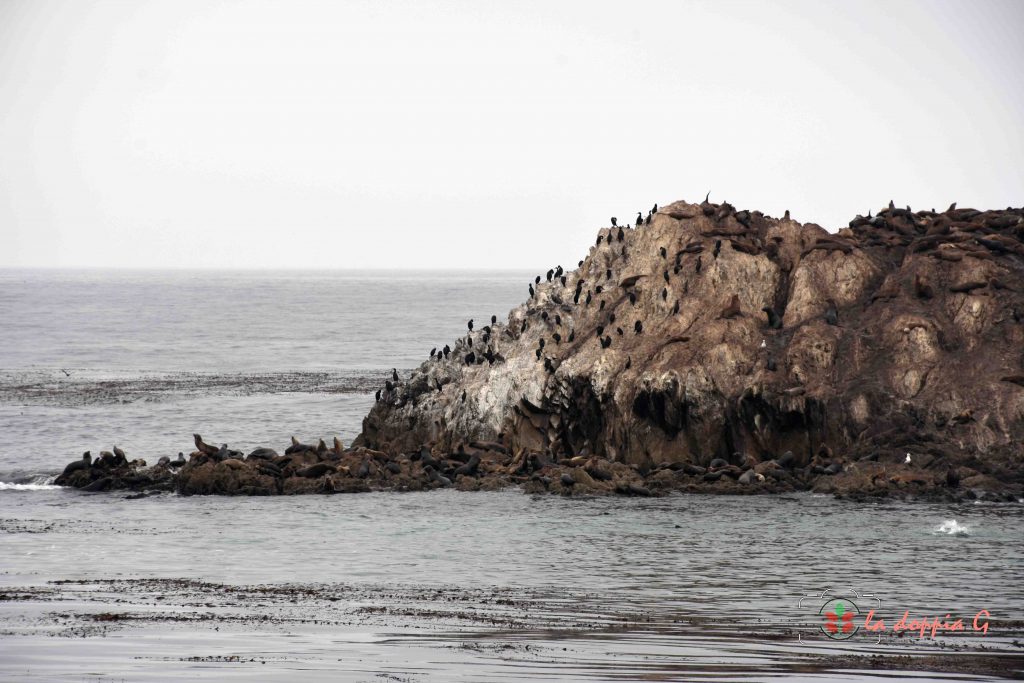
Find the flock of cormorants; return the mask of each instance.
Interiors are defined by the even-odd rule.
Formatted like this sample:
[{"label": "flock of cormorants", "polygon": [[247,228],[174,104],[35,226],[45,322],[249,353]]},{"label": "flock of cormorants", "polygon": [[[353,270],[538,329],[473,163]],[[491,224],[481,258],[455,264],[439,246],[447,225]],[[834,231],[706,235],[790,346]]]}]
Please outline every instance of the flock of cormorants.
[{"label": "flock of cormorants", "polygon": [[[459,361],[469,366],[504,362],[505,358],[494,347],[495,336],[501,334],[514,341],[534,324],[543,325],[555,345],[576,343],[577,337],[573,321],[573,306],[589,308],[597,298],[597,310],[603,312],[609,302],[605,296],[606,286],[615,276],[610,262],[603,270],[605,285],[590,281],[580,272],[571,291],[572,306],[567,303],[570,275],[559,264],[528,284],[529,300],[534,303],[545,293],[545,300],[536,307],[531,306],[517,330],[498,325],[497,316],[491,316],[490,324],[474,333],[474,320],[467,321],[468,334],[456,342],[455,348],[432,349],[429,358],[444,363],[454,352]],[[715,238],[710,257],[717,260],[725,241],[736,251],[752,254],[766,253],[777,258],[780,238],[766,240],[761,226],[753,224],[761,214],[745,210],[738,211],[727,202],[710,203],[710,192],[697,208],[717,226],[670,255],[666,246],[658,246],[659,257],[668,263],[661,273],[665,284],[658,293],[665,306],[668,302],[672,277],[682,272],[684,256],[697,255],[692,267],[695,273],[702,273],[705,238]],[[943,214],[898,209],[891,203],[877,215],[859,216],[850,222],[850,230],[859,233],[870,230],[867,245],[906,246],[913,244],[915,250],[934,248],[953,231],[983,214],[966,208],[957,211],[955,203]],[[650,224],[658,209],[657,203],[645,216],[638,211],[634,227],[620,226],[616,217],[610,218],[611,228],[600,231],[594,248],[612,251],[612,259],[628,260],[626,233]],[[849,254],[856,247],[855,241],[838,234],[830,234],[819,239],[803,253],[816,249],[839,250]],[[611,331],[620,336],[624,334],[622,327],[615,327],[615,313],[611,310],[596,327],[596,338],[602,349],[609,349],[613,343]],[[1011,248],[997,236],[976,235],[973,241],[981,249],[1000,252]],[[534,354],[548,372],[554,372],[560,361],[545,354],[546,338],[541,336]],[[632,306],[637,305],[637,293],[634,286],[642,276],[634,275],[618,282]],[[744,315],[738,295],[733,294],[729,303],[720,313],[720,320]],[[394,399],[399,379],[396,371],[392,371],[392,379],[376,394],[377,401]],[[760,309],[766,314],[768,329],[777,330],[783,327],[782,314],[770,305]],[[835,301],[829,299],[823,316],[828,325],[839,325],[839,311]],[[697,213],[691,208],[665,210],[668,216],[677,220],[696,217]],[[929,284],[917,277],[914,288],[920,298],[930,298],[934,293]],[[1006,218],[989,218],[984,224],[993,230],[1010,227],[994,223],[1011,221]],[[633,322],[634,334],[642,334],[644,321],[638,319]],[[673,316],[680,312],[680,299],[676,298],[670,309]],[[947,250],[936,257],[951,259],[958,257]],[[768,357],[766,367],[775,371],[775,361]],[[444,391],[442,382],[435,378],[435,390]],[[684,280],[682,294],[689,294],[689,282]],[[578,263],[582,271],[585,260]],[[788,209],[783,220],[789,220]]]}]

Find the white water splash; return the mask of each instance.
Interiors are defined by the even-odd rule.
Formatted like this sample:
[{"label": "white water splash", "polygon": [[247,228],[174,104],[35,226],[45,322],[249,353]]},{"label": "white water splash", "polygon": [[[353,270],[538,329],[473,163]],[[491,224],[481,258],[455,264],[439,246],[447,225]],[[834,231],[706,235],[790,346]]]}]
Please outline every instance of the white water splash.
[{"label": "white water splash", "polygon": [[0,481],[0,491],[8,490],[15,491],[33,491],[58,490],[65,487],[53,485],[56,476],[40,475],[23,478],[21,482],[6,482]]},{"label": "white water splash", "polygon": [[945,534],[953,536],[966,536],[970,534],[970,529],[967,525],[963,525],[954,520],[946,520],[936,528],[932,533],[941,534]]}]

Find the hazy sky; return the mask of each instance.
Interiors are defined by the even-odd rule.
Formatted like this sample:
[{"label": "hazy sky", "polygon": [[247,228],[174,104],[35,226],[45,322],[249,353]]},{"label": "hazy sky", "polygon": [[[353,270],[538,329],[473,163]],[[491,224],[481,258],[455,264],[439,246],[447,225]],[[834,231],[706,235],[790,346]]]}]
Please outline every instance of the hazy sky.
[{"label": "hazy sky", "polygon": [[712,198],[779,216],[788,207],[796,219],[837,229],[855,215],[890,201],[920,209],[959,204],[984,208],[1024,205],[1024,2],[660,2],[296,2],[117,2],[0,0],[0,266],[309,267],[547,267],[577,263],[611,214],[626,222],[655,203]]}]

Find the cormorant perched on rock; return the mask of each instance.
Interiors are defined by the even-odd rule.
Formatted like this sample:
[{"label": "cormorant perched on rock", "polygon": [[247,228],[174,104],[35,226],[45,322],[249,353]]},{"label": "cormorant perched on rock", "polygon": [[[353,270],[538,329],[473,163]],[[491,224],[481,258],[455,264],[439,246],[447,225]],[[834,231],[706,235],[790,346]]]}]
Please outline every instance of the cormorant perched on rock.
[{"label": "cormorant perched on rock", "polygon": [[631,360],[631,356],[627,356],[627,361],[625,365],[625,369],[627,369],[627,370],[631,368],[632,361]]},{"label": "cormorant perched on rock", "polygon": [[662,258],[667,258],[667,252],[666,247],[662,246],[659,248],[659,252]]},{"label": "cormorant perched on rock", "polygon": [[439,380],[440,379],[435,378],[435,385],[437,389],[437,390],[440,394],[442,391],[442,386]]},{"label": "cormorant perched on rock", "polygon": [[661,295],[663,301],[667,301],[667,295],[668,293],[667,288],[663,288]]},{"label": "cormorant perched on rock", "polygon": [[606,268],[606,279],[611,279],[612,275],[612,271],[609,267],[607,270]]},{"label": "cormorant perched on rock", "polygon": [[663,274],[664,279],[666,283],[670,283],[670,278],[669,273],[666,269]]},{"label": "cormorant perched on rock", "polygon": [[539,340],[539,346],[542,350],[544,348],[545,344],[545,340],[542,336]]},{"label": "cormorant perched on rock", "polygon": [[650,214],[648,214],[644,222],[645,225],[650,225],[652,217],[652,215]]},{"label": "cormorant perched on rock", "polygon": [[599,310],[603,310],[605,306],[606,302],[603,299],[600,301]]},{"label": "cormorant perched on rock", "polygon": [[617,327],[616,330],[617,334],[621,337],[624,333],[621,327]]},{"label": "cormorant perched on rock", "polygon": [[767,314],[769,325],[771,329],[780,329],[782,326],[782,319],[773,308],[766,306],[761,309]]},{"label": "cormorant perched on rock", "polygon": [[546,281],[551,282],[554,275],[554,271],[553,269],[549,269],[546,274]]},{"label": "cormorant perched on rock", "polygon": [[830,325],[838,325],[838,312],[834,300],[830,299],[828,301],[828,307],[824,313],[825,321]]},{"label": "cormorant perched on rock", "polygon": [[529,285],[529,290],[530,296],[532,299],[535,295],[535,293],[534,288],[532,284]]},{"label": "cormorant perched on rock", "polygon": [[574,329],[571,329],[570,332],[567,342],[571,343],[573,342],[575,337],[575,333]]},{"label": "cormorant perched on rock", "polygon": [[381,396],[381,391],[382,390],[378,389],[375,394],[375,402],[380,402]]},{"label": "cormorant perched on rock", "polygon": [[574,294],[573,299],[574,304],[578,305],[581,292],[581,290],[577,289]]},{"label": "cormorant perched on rock", "polygon": [[557,332],[553,333],[553,337],[556,342],[556,344],[560,344],[561,342],[561,335]]},{"label": "cormorant perched on rock", "polygon": [[655,203],[652,210],[652,214],[656,214],[658,211],[658,207],[657,203]]},{"label": "cormorant perched on rock", "polygon": [[717,239],[715,245],[713,252],[713,256],[717,259],[721,249],[722,243],[722,239]]},{"label": "cormorant perched on rock", "polygon": [[462,391],[461,400],[463,402],[465,402],[467,394],[466,390],[464,389],[463,393]]},{"label": "cormorant perched on rock", "polygon": [[598,325],[596,329],[597,335],[600,338],[602,336],[604,329],[604,325]]},{"label": "cormorant perched on rock", "polygon": [[474,364],[476,358],[475,353],[471,351],[470,353],[465,356],[465,361],[467,365],[471,365]]},{"label": "cormorant perched on rock", "polygon": [[601,294],[604,290],[603,291],[603,286],[599,285],[598,284],[595,288],[595,293],[597,294]]},{"label": "cormorant perched on rock", "polygon": [[542,320],[547,320],[549,316],[548,312],[546,310],[541,312],[541,316]]},{"label": "cormorant perched on rock", "polygon": [[607,336],[601,340],[601,347],[604,349],[609,348],[611,345],[611,340],[610,336]]},{"label": "cormorant perched on rock", "polygon": [[389,392],[389,393],[393,390],[394,386],[391,382],[392,381],[386,381],[385,384],[385,391]]},{"label": "cormorant perched on rock", "polygon": [[469,347],[472,347],[473,345],[473,340],[472,336],[467,336],[466,340]]},{"label": "cormorant perched on rock", "polygon": [[541,276],[539,274],[535,279],[535,284],[539,285],[541,280]]},{"label": "cormorant perched on rock", "polygon": [[617,237],[618,241],[620,242],[624,241],[624,233],[623,229],[619,226]]},{"label": "cormorant perched on rock", "polygon": [[436,355],[437,349],[436,347],[435,347],[431,349],[430,353],[430,357],[432,358]]},{"label": "cormorant perched on rock", "polygon": [[640,334],[642,333],[643,326],[641,320],[637,320],[634,325],[635,334],[639,335]]},{"label": "cormorant perched on rock", "polygon": [[567,279],[565,275],[561,275],[563,276],[560,276],[560,282],[563,287],[567,286],[566,285]]},{"label": "cormorant perched on rock", "polygon": [[700,273],[702,269],[702,256],[699,255],[697,261],[696,260],[695,272]]},{"label": "cormorant perched on rock", "polygon": [[634,292],[630,292],[629,294],[629,298],[631,305],[635,305],[637,298],[635,293]]},{"label": "cormorant perched on rock", "polygon": [[673,274],[678,275],[681,269],[681,266],[677,264],[677,265],[674,266],[673,270]]},{"label": "cormorant perched on rock", "polygon": [[578,263],[578,267],[582,268],[581,267],[583,266],[584,262],[585,261],[581,260]]},{"label": "cormorant perched on rock", "polygon": [[471,331],[473,330],[473,326],[474,322],[473,319],[470,319],[467,324],[468,330]]},{"label": "cormorant perched on rock", "polygon": [[614,323],[616,317],[614,312],[611,312],[609,316],[609,321],[610,323]]},{"label": "cormorant perched on rock", "polygon": [[563,268],[559,265],[557,265],[555,271],[555,276],[557,277],[561,276],[564,272]]},{"label": "cormorant perched on rock", "polygon": [[538,347],[535,351],[535,353],[537,360],[540,360],[542,352],[542,349]]},{"label": "cormorant perched on rock", "polygon": [[596,245],[599,247],[603,239],[603,236],[599,234],[596,240]]},{"label": "cormorant perched on rock", "polygon": [[611,225],[612,227],[616,227],[617,225],[617,218],[615,217],[611,217]]},{"label": "cormorant perched on rock", "polygon": [[446,344],[443,350],[443,353],[446,358],[449,356],[451,350],[449,346]]},{"label": "cormorant perched on rock", "polygon": [[393,368],[392,375],[392,381],[397,382],[395,383],[399,382],[399,377],[396,368]]},{"label": "cormorant perched on rock", "polygon": [[520,334],[521,334],[525,332],[527,328],[527,322],[524,318],[521,325]]},{"label": "cormorant perched on rock", "polygon": [[678,314],[680,309],[680,304],[679,300],[676,300],[672,311],[673,315]]},{"label": "cormorant perched on rock", "polygon": [[591,303],[592,299],[592,295],[590,291],[588,289],[587,294],[585,300],[585,304],[588,305]]},{"label": "cormorant perched on rock", "polygon": [[555,323],[557,326],[561,326],[562,322],[559,314],[555,314]]},{"label": "cormorant perched on rock", "polygon": [[725,319],[733,318],[741,313],[740,301],[738,295],[733,294],[729,305],[725,307],[719,317]]},{"label": "cormorant perched on rock", "polygon": [[642,212],[638,211],[637,218],[635,222],[638,227],[642,224],[643,220],[642,216]]}]

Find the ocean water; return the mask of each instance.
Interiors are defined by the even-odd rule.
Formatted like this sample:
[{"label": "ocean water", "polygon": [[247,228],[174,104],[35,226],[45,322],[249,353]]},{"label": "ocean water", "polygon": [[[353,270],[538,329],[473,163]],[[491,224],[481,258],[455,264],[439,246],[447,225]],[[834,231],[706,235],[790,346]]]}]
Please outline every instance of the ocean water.
[{"label": "ocean water", "polygon": [[[0,271],[0,680],[36,681],[293,680],[857,680],[879,678],[974,680],[1024,675],[1024,504],[853,503],[820,496],[750,497],[672,496],[656,499],[534,497],[512,491],[243,498],[87,494],[46,485],[69,460],[118,444],[132,457],[151,459],[190,450],[192,432],[243,449],[337,435],[349,442],[390,368],[407,370],[462,333],[467,319],[501,318],[524,297],[531,272],[259,273]],[[879,635],[862,630],[842,642],[823,635],[819,610],[837,593],[863,617],[870,608],[889,625]],[[904,611],[912,618],[966,619],[966,632],[939,633],[935,639],[892,631]],[[972,619],[987,609],[988,633],[972,632]]]}]

